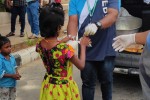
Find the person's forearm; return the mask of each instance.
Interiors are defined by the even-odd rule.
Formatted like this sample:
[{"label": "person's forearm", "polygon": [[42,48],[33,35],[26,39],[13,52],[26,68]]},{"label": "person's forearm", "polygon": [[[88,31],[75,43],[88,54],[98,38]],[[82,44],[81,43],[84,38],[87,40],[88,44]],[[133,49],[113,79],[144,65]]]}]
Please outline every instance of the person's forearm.
[{"label": "person's forearm", "polygon": [[138,44],[145,44],[146,43],[146,39],[148,34],[150,31],[150,30],[148,31],[137,33],[135,35],[135,42]]},{"label": "person's forearm", "polygon": [[13,77],[13,74],[4,74],[3,78],[4,77],[11,78]]},{"label": "person's forearm", "polygon": [[[85,62],[85,58],[86,46],[80,46],[81,48],[81,50],[80,59],[83,61],[81,62]],[[81,63],[83,64],[85,63]]]},{"label": "person's forearm", "polygon": [[118,11],[117,10],[112,8],[108,8],[108,14],[101,20],[100,21],[102,25],[102,29],[104,29],[109,27],[113,24],[114,24],[117,19],[118,13]]},{"label": "person's forearm", "polygon": [[80,57],[79,58],[75,55],[70,59],[73,64],[79,69],[81,70],[84,69],[85,63],[85,58],[86,46],[81,46],[80,44],[81,49],[80,47]]},{"label": "person's forearm", "polygon": [[78,19],[77,15],[72,15],[74,16],[70,16],[69,19],[67,29],[67,34],[73,36],[77,36],[78,26]]},{"label": "person's forearm", "polygon": [[80,47],[81,51],[80,55],[81,65],[82,66],[81,70],[84,68],[85,64],[85,58],[86,46],[80,46],[81,48]]}]

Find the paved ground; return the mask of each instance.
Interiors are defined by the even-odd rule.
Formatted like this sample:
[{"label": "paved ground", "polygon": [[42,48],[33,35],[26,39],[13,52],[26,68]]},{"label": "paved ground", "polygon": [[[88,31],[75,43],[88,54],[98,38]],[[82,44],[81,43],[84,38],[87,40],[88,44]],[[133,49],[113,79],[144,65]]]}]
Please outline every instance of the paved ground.
[{"label": "paved ground", "polygon": [[[26,18],[26,23],[24,33],[25,33],[25,37],[21,37],[19,36],[20,34],[20,25],[18,19],[16,22],[16,27],[15,36],[12,36],[8,38],[10,39],[12,46],[12,51],[13,53],[18,51],[22,49],[25,49],[31,46],[35,45],[36,41],[38,41],[38,39],[27,39],[29,38],[27,37],[32,35],[31,30],[31,29],[27,20]],[[10,22],[9,24],[6,24],[0,25],[0,33],[4,36],[5,36],[10,32],[11,28]],[[66,15],[65,19],[65,23],[63,27],[62,28],[60,36],[65,35],[62,33],[66,30],[68,18],[67,13],[67,11],[65,11]]]},{"label": "paved ground", "polygon": [[[12,42],[11,41],[12,45],[21,43],[27,40],[27,36],[23,37],[19,37],[20,33],[20,25],[18,21],[16,24],[16,27],[15,36],[9,37],[9,38]],[[10,24],[6,24],[4,25],[0,25],[0,33],[5,36],[7,34],[11,31],[11,25]],[[26,24],[25,28],[24,33],[30,36],[31,35],[30,28],[30,27],[27,21],[26,20]]]},{"label": "paved ground", "polygon": [[[22,77],[20,81],[18,81],[17,92],[18,95],[16,100],[38,100],[39,96],[39,94],[41,82],[42,81],[45,70],[44,68],[41,60],[37,60],[33,62],[23,66],[19,69],[19,71],[22,76]],[[143,100],[142,97],[142,93],[140,84],[138,76],[133,76],[123,75],[115,74],[114,77],[114,81],[113,96],[113,100]],[[74,68],[74,78],[78,85],[81,92],[81,86],[80,71],[76,68]],[[101,97],[100,89],[98,83],[96,87],[95,100],[102,100]]]},{"label": "paved ground", "polygon": [[[25,33],[25,37],[19,37],[20,33],[20,25],[17,17],[16,23],[16,27],[15,30],[16,28],[15,34],[16,35],[8,38],[12,41],[12,45],[19,44],[25,41],[27,41],[28,36],[32,35],[31,30],[31,29],[27,20],[27,17],[26,19],[26,23],[24,33]],[[0,33],[5,36],[7,34],[11,31],[11,27],[10,23],[8,24],[6,24],[0,25]],[[65,23],[63,27],[62,28],[62,34],[65,29],[66,31],[66,27],[68,22],[68,13],[66,9],[68,9],[66,7],[68,6],[66,5],[64,6],[65,12]]]}]

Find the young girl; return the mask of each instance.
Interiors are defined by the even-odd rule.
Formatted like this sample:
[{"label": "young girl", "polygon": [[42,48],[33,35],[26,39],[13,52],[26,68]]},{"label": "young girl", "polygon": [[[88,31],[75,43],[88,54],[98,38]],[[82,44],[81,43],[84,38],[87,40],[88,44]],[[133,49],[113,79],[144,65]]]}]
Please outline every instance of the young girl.
[{"label": "young girl", "polygon": [[66,43],[61,41],[61,42],[57,40],[58,34],[59,36],[59,31],[64,23],[64,13],[61,4],[54,4],[54,3],[51,5],[43,8],[40,14],[39,21],[40,19],[40,26],[41,36],[45,38],[37,44],[36,50],[40,55],[42,59],[47,72],[46,73],[43,80],[41,90],[40,96],[40,100],[80,100],[80,96],[79,91],[77,85],[73,79],[72,74],[73,64],[80,70],[84,68],[85,62],[85,57],[86,45],[87,47],[90,42],[90,39],[87,37],[83,37],[80,42],[81,51],[80,58],[79,60],[75,53],[75,52],[71,45],[66,44]]},{"label": "young girl", "polygon": [[9,53],[11,53],[11,45],[10,40],[6,37],[0,35],[0,100],[15,100],[16,96],[16,80],[20,80],[21,76],[19,74],[17,70],[17,67],[16,62],[14,56],[13,56]]}]

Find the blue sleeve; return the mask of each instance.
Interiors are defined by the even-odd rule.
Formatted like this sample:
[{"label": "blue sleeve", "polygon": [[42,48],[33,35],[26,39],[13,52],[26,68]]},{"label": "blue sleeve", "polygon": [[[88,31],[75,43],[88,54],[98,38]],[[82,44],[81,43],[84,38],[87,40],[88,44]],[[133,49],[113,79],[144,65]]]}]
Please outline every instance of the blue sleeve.
[{"label": "blue sleeve", "polygon": [[149,31],[147,38],[146,42],[147,42],[148,49],[150,50],[150,33]]},{"label": "blue sleeve", "polygon": [[3,68],[2,64],[2,60],[0,58],[0,79],[4,76],[5,72],[5,70]]},{"label": "blue sleeve", "polygon": [[77,15],[77,11],[76,0],[70,0],[69,5],[69,16],[73,15]]},{"label": "blue sleeve", "polygon": [[113,8],[118,10],[118,12],[120,7],[121,1],[122,0],[108,0],[108,8]]}]

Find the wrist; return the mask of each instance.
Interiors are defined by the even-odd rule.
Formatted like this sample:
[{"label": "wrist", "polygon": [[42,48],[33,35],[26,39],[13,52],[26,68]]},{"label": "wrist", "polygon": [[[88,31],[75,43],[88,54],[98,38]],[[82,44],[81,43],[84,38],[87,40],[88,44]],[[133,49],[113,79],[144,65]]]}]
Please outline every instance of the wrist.
[{"label": "wrist", "polygon": [[67,37],[71,40],[76,40],[76,36],[71,35],[67,35]]},{"label": "wrist", "polygon": [[99,22],[95,22],[95,24],[99,30],[100,28],[101,30],[102,26],[101,22],[97,21]]},{"label": "wrist", "polygon": [[132,44],[135,44],[136,42],[135,37],[136,33],[132,34],[130,34],[131,40],[132,40]]},{"label": "wrist", "polygon": [[80,44],[81,49],[85,49],[84,50],[86,49],[86,45],[84,45]]}]

